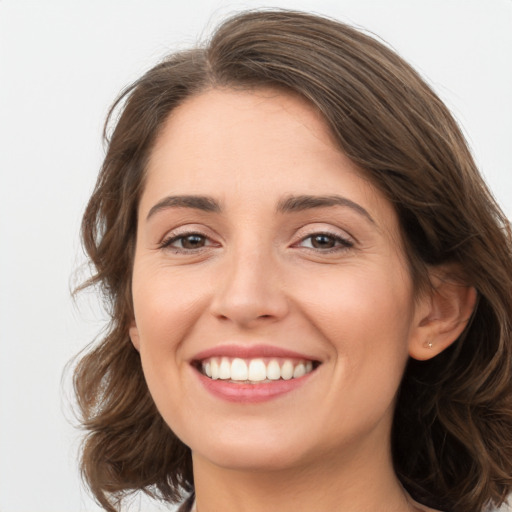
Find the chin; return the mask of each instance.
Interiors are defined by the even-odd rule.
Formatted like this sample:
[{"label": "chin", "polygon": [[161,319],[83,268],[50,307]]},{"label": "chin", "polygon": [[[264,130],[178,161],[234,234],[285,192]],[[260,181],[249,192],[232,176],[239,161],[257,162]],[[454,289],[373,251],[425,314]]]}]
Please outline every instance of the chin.
[{"label": "chin", "polygon": [[300,463],[301,459],[300,455],[295,451],[276,450],[271,447],[258,447],[254,446],[250,447],[246,446],[241,449],[235,449],[231,446],[218,446],[214,448],[200,453],[193,450],[193,457],[198,456],[209,461],[212,464],[227,470],[237,471],[264,472],[271,472],[288,470],[301,465]]},{"label": "chin", "polygon": [[280,435],[265,435],[261,433],[253,435],[247,431],[246,435],[235,433],[220,436],[208,435],[208,442],[205,442],[205,436],[197,443],[189,443],[194,457],[200,457],[219,467],[236,471],[276,471],[289,469],[300,465],[303,460],[308,458],[304,450],[304,437],[301,441],[296,435],[292,438]]}]

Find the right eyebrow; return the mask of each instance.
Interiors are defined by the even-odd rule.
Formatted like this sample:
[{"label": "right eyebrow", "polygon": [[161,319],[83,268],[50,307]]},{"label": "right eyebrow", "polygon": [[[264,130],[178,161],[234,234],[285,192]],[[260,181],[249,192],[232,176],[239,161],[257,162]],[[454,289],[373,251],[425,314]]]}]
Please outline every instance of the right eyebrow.
[{"label": "right eyebrow", "polygon": [[180,195],[178,196],[167,196],[154,205],[150,210],[146,218],[146,221],[158,212],[170,208],[189,208],[196,209],[208,212],[220,213],[221,208],[218,202],[212,198],[208,196],[184,195]]},{"label": "right eyebrow", "polygon": [[277,211],[281,213],[303,211],[311,209],[326,207],[339,206],[351,208],[355,212],[369,220],[372,224],[376,224],[374,220],[368,212],[367,210],[357,203],[345,197],[338,195],[301,195],[295,196],[291,195],[278,202]]}]

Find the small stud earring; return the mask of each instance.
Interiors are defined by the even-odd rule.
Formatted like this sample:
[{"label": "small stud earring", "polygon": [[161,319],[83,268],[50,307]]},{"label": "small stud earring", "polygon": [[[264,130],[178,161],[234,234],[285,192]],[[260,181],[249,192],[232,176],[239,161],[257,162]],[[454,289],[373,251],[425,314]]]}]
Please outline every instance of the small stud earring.
[{"label": "small stud earring", "polygon": [[433,347],[433,345],[431,341],[429,341],[425,343],[425,347],[429,349],[432,349]]}]

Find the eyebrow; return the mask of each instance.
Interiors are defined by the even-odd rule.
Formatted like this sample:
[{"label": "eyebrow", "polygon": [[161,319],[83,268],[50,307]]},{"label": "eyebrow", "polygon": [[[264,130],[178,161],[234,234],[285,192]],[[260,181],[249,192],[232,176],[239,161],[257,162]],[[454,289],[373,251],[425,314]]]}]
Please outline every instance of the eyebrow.
[{"label": "eyebrow", "polygon": [[[337,195],[300,195],[296,196],[289,196],[279,201],[276,210],[279,213],[299,212],[311,209],[322,208],[336,206],[341,206],[350,208],[359,214],[367,218],[371,223],[375,224],[375,222],[367,210],[358,204],[345,197]],[[189,208],[207,212],[217,213],[221,213],[221,206],[216,200],[209,196],[191,195],[180,195],[178,196],[167,196],[154,205],[150,210],[146,218],[147,221],[153,216],[160,211],[171,208]]]},{"label": "eyebrow", "polygon": [[212,198],[207,196],[185,195],[181,195],[179,196],[167,196],[152,207],[147,215],[146,220],[148,220],[159,211],[171,208],[187,208],[196,209],[207,212],[219,213],[221,210],[219,203]]},{"label": "eyebrow", "polygon": [[374,220],[365,208],[345,197],[337,195],[324,195],[320,196],[312,195],[301,195],[297,196],[290,196],[280,201],[277,206],[277,213],[298,212],[318,208],[322,208],[334,206],[341,206],[350,208],[359,214],[367,218],[371,223],[375,224]]}]

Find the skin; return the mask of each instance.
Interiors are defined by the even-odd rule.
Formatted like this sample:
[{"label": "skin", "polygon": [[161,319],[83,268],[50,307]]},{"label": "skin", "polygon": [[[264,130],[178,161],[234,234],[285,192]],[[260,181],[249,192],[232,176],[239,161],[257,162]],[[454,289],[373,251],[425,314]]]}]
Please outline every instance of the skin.
[{"label": "skin", "polygon": [[[180,439],[192,449],[198,512],[222,511],[394,511],[427,510],[408,500],[393,471],[389,440],[396,393],[409,355],[422,359],[436,355],[457,337],[471,308],[472,293],[463,287],[449,287],[441,293],[418,297],[411,282],[395,210],[335,144],[322,118],[307,102],[295,96],[274,90],[238,91],[213,89],[191,98],[172,112],[157,140],[152,153],[140,205],[133,279],[134,321],[129,334],[140,355],[149,389],[163,418]],[[231,403],[214,396],[203,388],[191,363],[196,353],[228,342],[245,345],[266,344],[305,353],[322,363],[305,384],[285,395],[260,403]],[[276,213],[277,206],[292,195],[331,196],[337,194],[358,206],[335,205]],[[161,203],[167,196],[207,196],[218,203],[219,212]],[[200,235],[192,249],[183,236],[192,232]],[[327,233],[320,248],[311,235]]]}]

